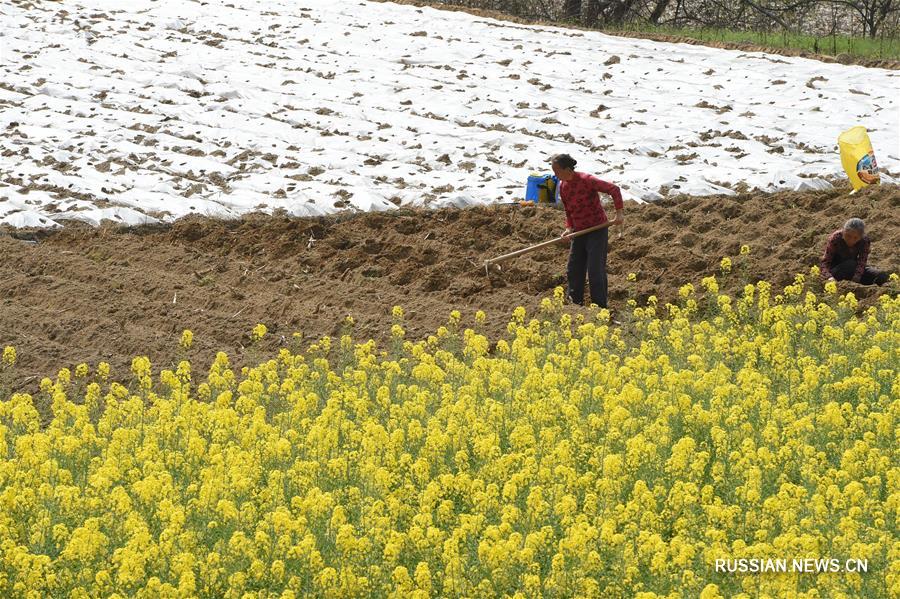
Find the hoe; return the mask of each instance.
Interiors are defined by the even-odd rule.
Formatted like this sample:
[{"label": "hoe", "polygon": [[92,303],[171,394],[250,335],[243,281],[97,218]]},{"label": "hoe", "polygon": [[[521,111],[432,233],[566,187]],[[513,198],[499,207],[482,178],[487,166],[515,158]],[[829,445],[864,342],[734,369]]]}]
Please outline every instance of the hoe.
[{"label": "hoe", "polygon": [[546,241],[503,255],[493,258],[485,260],[484,264],[485,274],[489,276],[492,267],[496,268],[496,270],[500,270],[501,263],[518,256],[526,254],[544,247],[559,243],[562,240],[567,241],[588,233],[609,227],[612,223],[611,220],[596,226],[591,227],[554,239]]}]

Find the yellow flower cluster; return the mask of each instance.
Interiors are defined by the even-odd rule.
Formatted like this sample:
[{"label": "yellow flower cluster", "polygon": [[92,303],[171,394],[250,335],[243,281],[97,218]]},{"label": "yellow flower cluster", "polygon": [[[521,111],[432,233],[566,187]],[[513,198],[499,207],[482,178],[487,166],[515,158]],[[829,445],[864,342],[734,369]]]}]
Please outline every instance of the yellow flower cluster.
[{"label": "yellow flower cluster", "polygon": [[268,330],[265,325],[260,323],[255,326],[252,330],[251,335],[251,339],[254,341],[259,341],[267,334]]},{"label": "yellow flower cluster", "polygon": [[723,257],[720,262],[720,268],[723,274],[727,274],[731,272],[732,266],[732,260],[728,257]]},{"label": "yellow flower cluster", "polygon": [[185,329],[182,334],[180,342],[180,346],[185,350],[190,349],[193,343],[193,333],[191,330]]},{"label": "yellow flower cluster", "polygon": [[17,357],[15,348],[11,346],[5,346],[2,355],[2,360],[0,360],[0,363],[7,366],[11,366],[15,364]]},{"label": "yellow flower cluster", "polygon": [[[566,313],[559,289],[532,320],[521,307],[514,310],[506,338],[492,344],[474,329],[461,329],[458,311],[431,338],[415,343],[404,339],[402,308],[394,307],[392,348],[324,337],[302,354],[283,349],[276,357],[237,374],[221,352],[203,377],[186,361],[155,374],[147,358],[134,358],[130,386],[109,381],[108,364],[93,377],[79,369],[42,382],[40,395],[0,396],[0,597],[625,597],[890,597],[900,595],[900,436],[900,299],[886,295],[859,316],[850,297],[816,296],[801,277],[775,298],[766,282],[746,286],[740,296],[720,295],[714,277],[703,281],[706,299],[686,284],[676,305],[638,305],[626,327],[611,327],[608,311]],[[735,575],[715,571],[717,558],[866,558],[869,573]],[[50,405],[52,420],[42,421],[38,405]]]}]

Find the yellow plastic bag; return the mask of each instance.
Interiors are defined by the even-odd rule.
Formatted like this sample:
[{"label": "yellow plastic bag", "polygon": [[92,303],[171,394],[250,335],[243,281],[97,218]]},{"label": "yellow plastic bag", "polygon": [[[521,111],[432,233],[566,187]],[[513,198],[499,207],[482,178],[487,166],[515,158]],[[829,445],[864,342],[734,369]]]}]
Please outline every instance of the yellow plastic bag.
[{"label": "yellow plastic bag", "polygon": [[866,130],[864,126],[855,126],[842,133],[838,139],[842,165],[850,180],[854,192],[870,184],[878,184],[880,181],[873,149]]}]

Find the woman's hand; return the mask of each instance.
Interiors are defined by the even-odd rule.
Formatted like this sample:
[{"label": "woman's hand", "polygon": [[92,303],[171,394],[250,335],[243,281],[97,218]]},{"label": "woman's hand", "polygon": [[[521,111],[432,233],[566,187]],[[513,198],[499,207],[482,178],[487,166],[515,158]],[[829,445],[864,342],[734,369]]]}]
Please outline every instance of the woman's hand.
[{"label": "woman's hand", "polygon": [[562,245],[563,244],[568,243],[572,240],[565,239],[565,237],[573,232],[574,231],[570,228],[566,228],[562,233],[558,242],[558,243]]},{"label": "woman's hand", "polygon": [[622,210],[616,210],[616,214],[615,218],[612,223],[612,225],[617,226],[621,226],[624,222],[624,211]]}]

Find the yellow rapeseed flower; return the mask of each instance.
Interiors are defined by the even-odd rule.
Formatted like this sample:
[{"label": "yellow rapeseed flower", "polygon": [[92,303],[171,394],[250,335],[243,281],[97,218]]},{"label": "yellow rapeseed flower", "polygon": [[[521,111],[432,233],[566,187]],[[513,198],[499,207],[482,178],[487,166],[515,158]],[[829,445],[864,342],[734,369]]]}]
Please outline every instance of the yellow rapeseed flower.
[{"label": "yellow rapeseed flower", "polygon": [[458,328],[456,313],[426,341],[407,340],[397,313],[386,317],[394,335],[385,348],[350,337],[322,337],[305,352],[282,350],[236,372],[222,351],[208,368],[184,360],[157,373],[145,355],[132,360],[132,378],[109,382],[109,366],[101,363],[93,380],[80,367],[40,381],[38,396],[0,390],[0,597],[189,596],[345,597],[576,596],[694,597],[799,596],[796,576],[722,574],[713,567],[718,558],[810,556],[868,559],[869,573],[815,578],[820,596],[879,597],[897,594],[900,553],[892,535],[898,509],[895,354],[900,338],[900,297],[885,293],[859,314],[855,297],[814,293],[803,277],[776,296],[764,280],[729,295],[709,276],[699,306],[691,283],[681,287],[679,305],[661,306],[654,295],[619,327],[600,309],[596,318],[562,309],[555,290],[537,315],[516,306],[501,339]]},{"label": "yellow rapeseed flower", "polygon": [[11,366],[15,364],[17,358],[16,349],[12,346],[5,346],[3,351],[2,358],[2,362],[4,365]]},{"label": "yellow rapeseed flower", "polygon": [[193,341],[193,334],[191,330],[185,329],[182,333],[180,342],[180,346],[185,350],[189,349],[192,345]]},{"label": "yellow rapeseed flower", "polygon": [[254,341],[258,341],[262,339],[266,335],[268,330],[265,324],[259,323],[252,328],[251,335],[251,339]]},{"label": "yellow rapeseed flower", "polygon": [[730,273],[732,266],[732,260],[728,257],[723,257],[720,262],[720,268],[723,273],[726,274]]}]

